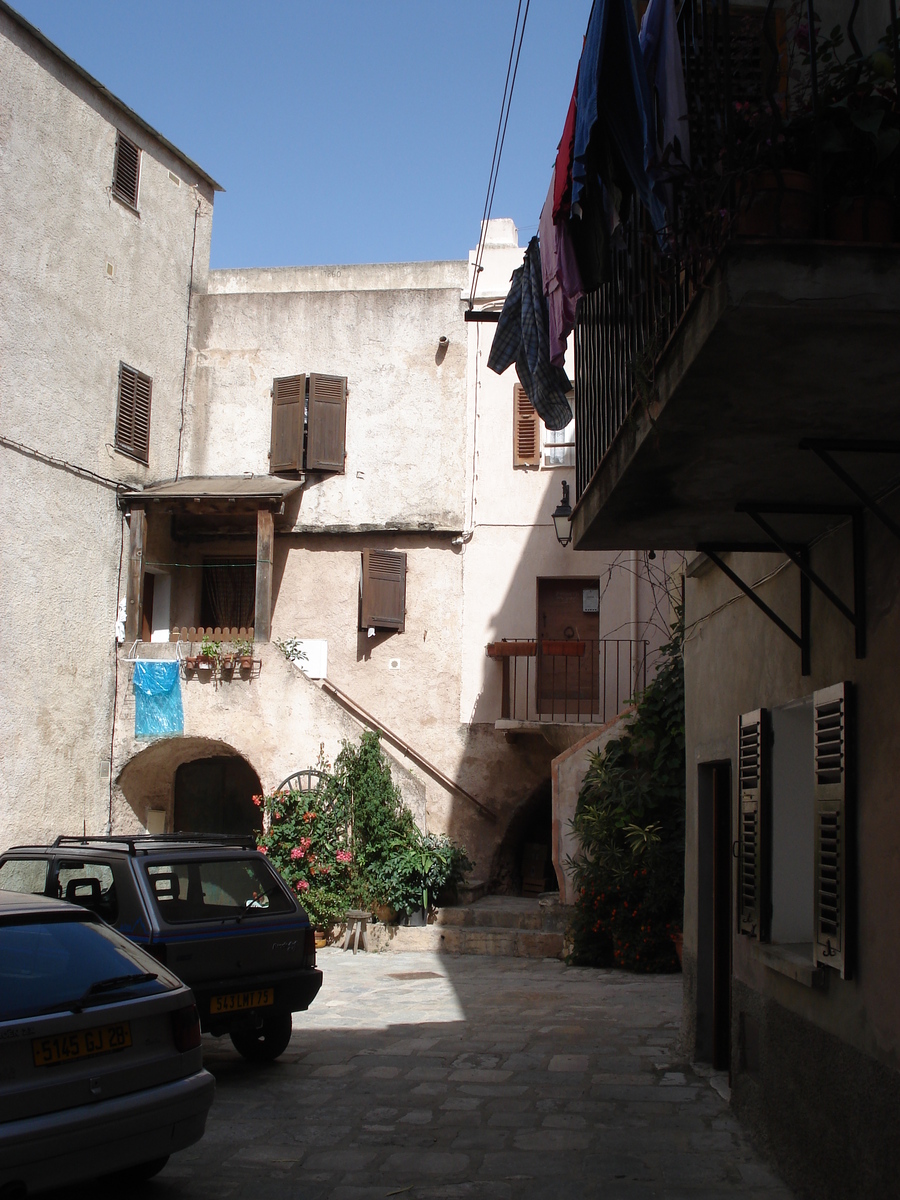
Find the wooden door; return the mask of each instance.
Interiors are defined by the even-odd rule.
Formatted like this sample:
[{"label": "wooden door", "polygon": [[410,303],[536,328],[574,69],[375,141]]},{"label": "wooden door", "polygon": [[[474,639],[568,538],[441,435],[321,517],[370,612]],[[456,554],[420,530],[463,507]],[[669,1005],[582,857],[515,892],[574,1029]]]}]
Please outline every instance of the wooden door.
[{"label": "wooden door", "polygon": [[537,580],[537,710],[542,718],[589,721],[599,711],[599,626],[598,579],[589,578],[546,578]]}]

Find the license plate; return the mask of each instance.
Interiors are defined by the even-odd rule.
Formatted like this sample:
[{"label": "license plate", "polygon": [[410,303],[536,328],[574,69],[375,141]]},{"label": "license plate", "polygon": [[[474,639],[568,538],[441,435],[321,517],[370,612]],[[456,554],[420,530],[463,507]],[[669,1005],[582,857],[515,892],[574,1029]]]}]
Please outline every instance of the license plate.
[{"label": "license plate", "polygon": [[274,988],[266,988],[247,991],[212,997],[210,1003],[210,1013],[214,1015],[274,1005]]},{"label": "license plate", "polygon": [[132,1041],[129,1023],[124,1022],[106,1026],[49,1036],[32,1040],[33,1059],[36,1067],[49,1066],[93,1056],[120,1051],[132,1045]]}]

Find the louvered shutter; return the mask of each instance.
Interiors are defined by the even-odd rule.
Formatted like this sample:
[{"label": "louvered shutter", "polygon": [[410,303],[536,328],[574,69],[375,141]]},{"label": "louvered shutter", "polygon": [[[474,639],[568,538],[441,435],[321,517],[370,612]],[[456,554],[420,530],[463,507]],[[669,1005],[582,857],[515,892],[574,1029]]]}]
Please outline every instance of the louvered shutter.
[{"label": "louvered shutter", "polygon": [[112,190],[115,195],[133,208],[137,208],[138,202],[140,167],[140,151],[136,144],[119,132],[117,133]]},{"label": "louvered shutter", "polygon": [[361,629],[371,627],[403,632],[405,625],[406,553],[372,550],[363,550],[362,562]]},{"label": "louvered shutter", "polygon": [[739,719],[739,750],[738,773],[739,803],[739,855],[737,908],[740,933],[765,941],[769,934],[771,899],[769,883],[770,873],[769,837],[770,751],[769,714],[764,708],[741,715]]},{"label": "louvered shutter", "polygon": [[816,962],[839,971],[843,979],[850,976],[849,907],[851,902],[852,832],[850,739],[850,685],[842,683],[814,693],[815,743],[814,747],[815,785],[815,933],[814,954]]},{"label": "louvered shutter", "polygon": [[307,470],[320,470],[344,473],[347,384],[346,378],[314,374],[310,375],[309,388],[306,463]]},{"label": "louvered shutter", "polygon": [[270,462],[269,473],[283,471],[298,471],[302,469],[303,419],[306,390],[306,374],[278,378],[273,381]]},{"label": "louvered shutter", "polygon": [[540,429],[538,415],[521,384],[515,384],[514,389],[514,415],[513,428],[514,444],[513,448],[514,466],[531,465],[540,465]]},{"label": "louvered shutter", "polygon": [[149,462],[149,433],[152,385],[151,378],[120,361],[119,368],[117,410],[115,442],[117,449],[145,463]]}]

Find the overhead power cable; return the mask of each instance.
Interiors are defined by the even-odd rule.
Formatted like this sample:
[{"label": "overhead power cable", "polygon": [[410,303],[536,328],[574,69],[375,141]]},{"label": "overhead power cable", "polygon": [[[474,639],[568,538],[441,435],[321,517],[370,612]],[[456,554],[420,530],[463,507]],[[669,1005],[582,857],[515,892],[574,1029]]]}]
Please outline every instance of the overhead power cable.
[{"label": "overhead power cable", "polygon": [[530,3],[530,0],[525,0],[523,13],[523,2],[519,0],[508,64],[500,113],[483,213],[479,242],[477,247],[468,307],[473,308],[486,240],[488,223],[490,219],[512,99]]}]

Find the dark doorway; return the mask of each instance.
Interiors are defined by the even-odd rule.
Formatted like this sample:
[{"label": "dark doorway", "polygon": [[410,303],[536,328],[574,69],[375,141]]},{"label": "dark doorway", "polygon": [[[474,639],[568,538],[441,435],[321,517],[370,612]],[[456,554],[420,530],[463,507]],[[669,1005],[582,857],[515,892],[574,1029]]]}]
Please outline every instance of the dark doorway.
[{"label": "dark doorway", "polygon": [[599,591],[597,578],[538,578],[537,583],[537,707],[539,713],[562,719],[588,719],[599,710]]},{"label": "dark doorway", "polygon": [[546,891],[559,890],[551,855],[552,837],[552,804],[551,785],[548,779],[517,809],[493,858],[488,889],[494,894],[536,896]]},{"label": "dark doorway", "polygon": [[696,1060],[710,1062],[717,1070],[730,1070],[731,1050],[732,904],[733,886],[731,768],[730,762],[700,764],[698,780],[699,824],[698,870],[697,1016]]},{"label": "dark doorway", "polygon": [[253,804],[253,797],[263,792],[259,777],[244,759],[237,756],[218,756],[199,759],[182,764],[176,771],[174,793],[174,831],[179,832],[194,832],[242,835],[258,832],[261,828],[261,808]]}]

